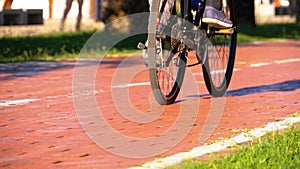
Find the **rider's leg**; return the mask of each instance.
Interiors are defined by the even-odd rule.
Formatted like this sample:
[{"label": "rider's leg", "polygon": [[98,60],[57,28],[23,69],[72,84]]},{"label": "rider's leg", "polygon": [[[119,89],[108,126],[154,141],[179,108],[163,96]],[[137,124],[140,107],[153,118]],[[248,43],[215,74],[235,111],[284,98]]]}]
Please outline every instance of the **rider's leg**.
[{"label": "rider's leg", "polygon": [[222,0],[207,0],[206,8],[205,9],[202,20],[205,23],[210,24],[216,27],[221,28],[228,28],[232,27],[232,23],[227,17],[223,9],[222,8]]},{"label": "rider's leg", "polygon": [[221,10],[222,8],[222,1],[220,0],[207,0],[206,6],[207,5],[213,7],[218,10]]}]

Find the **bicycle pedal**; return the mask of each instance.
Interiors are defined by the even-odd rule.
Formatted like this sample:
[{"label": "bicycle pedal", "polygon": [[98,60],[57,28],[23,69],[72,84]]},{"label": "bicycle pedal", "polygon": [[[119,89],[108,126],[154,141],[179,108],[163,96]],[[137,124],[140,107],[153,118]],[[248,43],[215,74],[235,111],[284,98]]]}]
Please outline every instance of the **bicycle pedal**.
[{"label": "bicycle pedal", "polygon": [[216,31],[215,32],[215,33],[226,34],[231,34],[235,31],[234,30],[233,28],[227,28],[223,29],[220,29]]}]

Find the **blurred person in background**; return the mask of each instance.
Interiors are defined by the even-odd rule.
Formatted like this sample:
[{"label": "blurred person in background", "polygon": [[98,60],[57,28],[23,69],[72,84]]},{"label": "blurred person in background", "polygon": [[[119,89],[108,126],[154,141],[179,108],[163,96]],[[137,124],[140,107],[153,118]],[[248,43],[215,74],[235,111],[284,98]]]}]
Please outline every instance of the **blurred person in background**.
[{"label": "blurred person in background", "polygon": [[[66,7],[64,11],[63,17],[61,22],[60,29],[62,32],[64,29],[65,21],[70,10],[72,5],[73,0],[66,0]],[[78,10],[78,14],[75,28],[76,30],[76,31],[80,30],[80,26],[82,17],[82,12],[83,0],[77,0],[79,9]]]}]

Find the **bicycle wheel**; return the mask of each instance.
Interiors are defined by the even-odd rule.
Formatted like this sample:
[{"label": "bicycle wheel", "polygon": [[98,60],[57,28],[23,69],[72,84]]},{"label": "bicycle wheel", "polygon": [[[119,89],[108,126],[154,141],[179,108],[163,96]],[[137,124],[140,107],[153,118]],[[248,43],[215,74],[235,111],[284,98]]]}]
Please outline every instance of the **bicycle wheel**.
[{"label": "bicycle wheel", "polygon": [[235,17],[236,13],[235,9],[236,5],[234,0],[227,0],[227,7],[224,8],[225,12],[233,23],[233,27],[229,29],[219,29],[211,27],[208,27],[208,37],[210,42],[206,44],[207,55],[202,66],[203,74],[206,86],[210,94],[215,97],[220,97],[224,95],[229,85],[232,76],[234,65],[235,56],[236,50],[237,30],[236,29],[236,21]]},{"label": "bicycle wheel", "polygon": [[[152,13],[149,17],[148,32],[148,40],[149,72],[152,90],[156,100],[159,104],[164,105],[169,104],[173,104],[178,95],[184,78],[186,66],[186,60],[187,52],[180,52],[172,47],[172,44],[170,36],[170,29],[164,29],[160,23],[156,23],[162,15],[159,11],[164,11],[158,8],[164,8],[159,6],[161,1],[157,0],[158,1],[152,1],[152,5],[151,9]],[[173,16],[169,16],[174,19],[178,17]]]}]

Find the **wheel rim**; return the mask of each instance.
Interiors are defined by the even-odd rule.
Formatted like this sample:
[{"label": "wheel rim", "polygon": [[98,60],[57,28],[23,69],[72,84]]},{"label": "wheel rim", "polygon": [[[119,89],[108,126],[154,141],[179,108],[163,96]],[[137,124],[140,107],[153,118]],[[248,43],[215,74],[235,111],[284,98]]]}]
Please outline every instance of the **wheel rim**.
[{"label": "wheel rim", "polygon": [[228,67],[232,51],[231,49],[232,43],[232,36],[234,35],[214,35],[210,40],[211,42],[212,43],[208,45],[208,68],[211,79],[212,84],[216,87],[219,88],[223,86],[226,82],[226,76],[228,72]]}]

